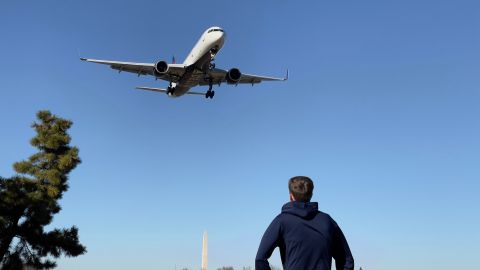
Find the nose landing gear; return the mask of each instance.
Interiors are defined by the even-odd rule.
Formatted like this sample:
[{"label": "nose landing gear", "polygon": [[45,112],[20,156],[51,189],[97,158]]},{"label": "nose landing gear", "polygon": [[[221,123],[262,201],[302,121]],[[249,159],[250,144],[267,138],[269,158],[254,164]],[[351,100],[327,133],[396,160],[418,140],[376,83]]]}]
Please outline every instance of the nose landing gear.
[{"label": "nose landing gear", "polygon": [[213,60],[218,52],[219,50],[218,46],[215,47],[210,50],[211,61],[212,60]]}]

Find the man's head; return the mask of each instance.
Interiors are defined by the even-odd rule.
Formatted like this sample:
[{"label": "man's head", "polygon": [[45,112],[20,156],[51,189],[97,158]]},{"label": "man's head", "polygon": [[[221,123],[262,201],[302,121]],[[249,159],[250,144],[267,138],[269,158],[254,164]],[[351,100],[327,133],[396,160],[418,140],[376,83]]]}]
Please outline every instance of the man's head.
[{"label": "man's head", "polygon": [[313,192],[314,186],[313,182],[309,177],[303,176],[295,176],[290,179],[288,184],[290,195],[290,200],[293,201],[306,202],[310,202]]}]

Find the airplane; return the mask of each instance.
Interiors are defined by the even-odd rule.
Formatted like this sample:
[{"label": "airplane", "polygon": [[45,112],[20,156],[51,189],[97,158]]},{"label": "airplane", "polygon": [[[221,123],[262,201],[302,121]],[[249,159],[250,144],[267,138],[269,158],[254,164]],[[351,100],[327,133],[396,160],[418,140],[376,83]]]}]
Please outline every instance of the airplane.
[{"label": "airplane", "polygon": [[[263,81],[284,81],[288,80],[288,69],[285,78],[279,78],[246,74],[242,73],[238,68],[233,68],[226,70],[216,68],[213,62],[217,54],[224,45],[226,34],[222,28],[214,26],[209,28],[203,33],[198,41],[186,58],[182,64],[176,64],[174,57],[171,64],[163,60],[153,63],[145,63],[125,62],[80,58],[83,61],[107,65],[116,70],[134,73],[138,75],[149,75],[153,76],[157,79],[168,81],[169,85],[166,89],[150,87],[136,87],[136,89],[165,93],[170,97],[179,97],[185,95],[200,95],[212,99],[216,93],[213,89],[213,85],[219,86],[223,83],[234,85],[243,84],[252,84],[252,86]],[[203,93],[201,92],[190,91],[191,88],[197,86],[208,86],[208,91]]]}]

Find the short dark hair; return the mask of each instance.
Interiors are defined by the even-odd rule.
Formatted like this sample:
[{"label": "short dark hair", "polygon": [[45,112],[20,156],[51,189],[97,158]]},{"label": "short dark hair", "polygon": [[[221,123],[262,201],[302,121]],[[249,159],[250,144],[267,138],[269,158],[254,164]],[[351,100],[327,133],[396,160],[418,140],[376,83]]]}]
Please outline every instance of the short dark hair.
[{"label": "short dark hair", "polygon": [[292,194],[296,201],[305,202],[310,202],[311,198],[313,194],[314,185],[312,180],[308,177],[304,176],[296,176],[289,179],[288,185],[290,193]]}]

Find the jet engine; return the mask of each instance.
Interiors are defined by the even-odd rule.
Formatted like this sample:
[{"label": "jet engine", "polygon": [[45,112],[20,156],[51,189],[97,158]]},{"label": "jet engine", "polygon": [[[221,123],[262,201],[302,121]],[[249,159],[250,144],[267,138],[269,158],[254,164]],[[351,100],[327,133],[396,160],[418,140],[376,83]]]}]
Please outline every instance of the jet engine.
[{"label": "jet engine", "polygon": [[242,75],[239,69],[237,68],[232,68],[227,72],[226,79],[229,84],[237,84],[240,80]]},{"label": "jet engine", "polygon": [[169,67],[168,63],[165,61],[159,61],[155,64],[154,69],[155,73],[160,74],[164,74],[168,71]]}]

